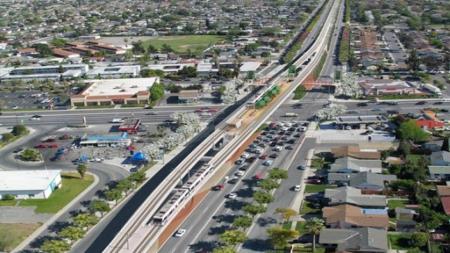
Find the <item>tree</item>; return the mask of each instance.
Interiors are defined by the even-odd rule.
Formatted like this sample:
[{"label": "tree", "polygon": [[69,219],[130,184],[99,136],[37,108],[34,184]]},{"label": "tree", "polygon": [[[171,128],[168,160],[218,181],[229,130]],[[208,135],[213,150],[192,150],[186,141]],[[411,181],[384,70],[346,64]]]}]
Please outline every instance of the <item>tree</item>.
[{"label": "tree", "polygon": [[14,200],[15,199],[15,195],[9,194],[3,194],[1,200],[8,201]]},{"label": "tree", "polygon": [[143,42],[140,40],[136,42],[133,42],[132,45],[132,52],[135,54],[144,54],[146,53],[146,49]]},{"label": "tree", "polygon": [[104,213],[110,211],[110,207],[109,207],[108,203],[102,200],[94,200],[90,202],[89,208],[92,213],[99,212],[100,212],[103,217],[103,215]]},{"label": "tree", "polygon": [[115,201],[115,203],[122,198],[122,193],[121,191],[116,189],[112,189],[105,192],[105,196],[108,201]]},{"label": "tree", "polygon": [[269,171],[269,178],[271,178],[275,180],[284,179],[286,179],[288,176],[288,172],[286,170],[278,169],[280,168],[275,168]]},{"label": "tree", "polygon": [[299,232],[295,230],[285,229],[279,226],[275,226],[268,229],[267,230],[268,235],[271,242],[271,243],[275,249],[284,249],[288,245],[288,241],[293,239],[299,236]]},{"label": "tree", "polygon": [[305,226],[308,232],[313,235],[313,252],[315,252],[315,247],[316,237],[319,233],[320,235],[320,231],[324,226],[324,221],[320,219],[316,218],[312,218],[312,219],[307,220]]},{"label": "tree", "polygon": [[233,226],[237,228],[244,229],[245,229],[251,226],[252,222],[253,221],[251,217],[247,216],[238,216],[240,217],[236,217],[233,221]]},{"label": "tree", "polygon": [[59,237],[70,239],[70,240],[75,241],[80,239],[84,237],[85,232],[81,227],[75,226],[70,226],[63,228],[58,234]]},{"label": "tree", "polygon": [[410,245],[415,246],[413,247],[418,247],[420,248],[425,246],[426,245],[427,245],[429,238],[427,233],[421,232],[417,232],[413,234],[410,239]]},{"label": "tree", "polygon": [[61,253],[66,252],[70,250],[70,246],[66,241],[59,239],[49,239],[45,241],[44,242],[40,247],[40,250],[47,253]]},{"label": "tree", "polygon": [[20,136],[28,133],[28,130],[24,125],[20,124],[21,125],[16,125],[14,126],[12,131],[11,133],[16,136]]},{"label": "tree", "polygon": [[222,247],[218,247],[213,249],[212,253],[236,253],[236,249],[235,251],[234,247],[230,246],[224,246]]},{"label": "tree", "polygon": [[266,211],[266,207],[262,205],[256,204],[248,204],[244,206],[243,209],[246,213],[248,213],[253,216],[254,216],[260,213],[264,213]]},{"label": "tree", "polygon": [[164,85],[159,83],[155,83],[150,89],[150,99],[153,101],[157,101],[163,97],[164,95]]},{"label": "tree", "polygon": [[271,178],[267,178],[260,181],[259,182],[258,186],[267,191],[270,191],[274,189],[279,188],[277,187],[281,185],[276,181]]},{"label": "tree", "polygon": [[400,125],[397,129],[397,133],[400,139],[403,140],[410,140],[414,142],[422,142],[427,140],[429,136],[429,134],[424,131],[417,125],[415,120],[408,120],[404,122],[400,124]]},{"label": "tree", "polygon": [[136,183],[139,184],[143,182],[144,182],[145,178],[146,178],[145,174],[146,173],[142,171],[138,171],[134,173],[129,176],[128,179],[132,180],[131,181]]},{"label": "tree", "polygon": [[86,173],[88,168],[86,164],[82,163],[77,166],[77,171],[80,175],[80,176],[83,180]]},{"label": "tree", "polygon": [[36,50],[40,55],[40,57],[47,57],[52,55],[52,52],[48,45],[43,43],[37,43],[39,44],[34,44],[32,47],[36,49]]},{"label": "tree", "polygon": [[273,197],[270,193],[262,191],[257,191],[253,193],[253,198],[257,203],[262,204],[267,204],[273,201]]},{"label": "tree", "polygon": [[11,141],[14,137],[15,136],[11,133],[4,133],[3,135],[2,133],[2,137],[1,141],[3,142],[7,142]]},{"label": "tree", "polygon": [[187,78],[193,78],[197,76],[197,71],[195,67],[191,66],[185,66],[180,70],[176,73],[182,77]]},{"label": "tree", "polygon": [[221,234],[219,238],[221,242],[228,246],[234,246],[240,243],[243,243],[246,239],[246,234],[243,232],[239,230],[228,230]]},{"label": "tree", "polygon": [[161,52],[163,53],[167,53],[174,52],[173,48],[169,45],[165,43],[161,46]]},{"label": "tree", "polygon": [[408,140],[401,140],[398,149],[401,154],[405,157],[409,155],[411,152],[411,145]]},{"label": "tree", "polygon": [[420,62],[420,60],[418,56],[417,55],[416,49],[411,50],[411,51],[407,60],[407,64],[408,64],[410,70],[415,71],[419,70]]},{"label": "tree", "polygon": [[246,80],[254,80],[255,78],[255,72],[253,71],[249,71],[246,76]]},{"label": "tree", "polygon": [[39,161],[43,158],[42,157],[40,153],[39,150],[31,148],[30,148],[23,150],[20,154],[20,159],[24,161]]},{"label": "tree", "polygon": [[73,219],[74,226],[75,225],[79,227],[84,228],[97,224],[98,220],[98,218],[97,217],[87,213],[78,213]]},{"label": "tree", "polygon": [[116,186],[115,188],[120,191],[123,192],[128,193],[129,190],[133,188],[133,185],[131,180],[127,178],[124,179],[119,181]]},{"label": "tree", "polygon": [[51,40],[50,44],[51,44],[56,47],[62,47],[66,45],[67,41],[65,39],[61,38],[55,38]]},{"label": "tree", "polygon": [[285,222],[288,222],[290,219],[298,214],[296,211],[290,208],[277,208],[274,212],[280,214]]}]

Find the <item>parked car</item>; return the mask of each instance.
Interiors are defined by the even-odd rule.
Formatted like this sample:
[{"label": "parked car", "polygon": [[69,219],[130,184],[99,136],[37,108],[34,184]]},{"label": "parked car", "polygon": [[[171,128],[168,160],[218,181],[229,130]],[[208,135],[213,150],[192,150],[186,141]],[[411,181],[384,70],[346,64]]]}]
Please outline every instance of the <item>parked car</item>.
[{"label": "parked car", "polygon": [[230,193],[226,196],[230,199],[236,199],[237,198],[237,194],[235,193]]},{"label": "parked car", "polygon": [[301,189],[301,185],[295,185],[293,189],[295,190],[293,191],[299,192]]},{"label": "parked car", "polygon": [[240,170],[238,171],[234,174],[238,177],[242,177],[245,173],[242,171]]},{"label": "parked car", "polygon": [[305,170],[305,167],[302,165],[300,165],[296,167],[298,168],[296,169],[301,170]]},{"label": "parked car", "polygon": [[215,186],[214,185],[213,190],[218,191],[220,191],[224,189],[224,185],[223,184],[219,184]]}]

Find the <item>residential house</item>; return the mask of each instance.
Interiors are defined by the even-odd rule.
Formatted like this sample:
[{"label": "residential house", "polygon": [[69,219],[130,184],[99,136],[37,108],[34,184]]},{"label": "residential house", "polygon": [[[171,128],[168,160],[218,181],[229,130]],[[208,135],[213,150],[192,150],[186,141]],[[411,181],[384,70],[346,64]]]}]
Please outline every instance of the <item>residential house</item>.
[{"label": "residential house", "polygon": [[329,200],[328,205],[350,204],[361,207],[370,208],[377,208],[384,209],[386,206],[386,197],[383,195],[365,195],[361,193],[361,189],[356,188],[347,186],[337,188],[333,189],[326,189],[325,192],[324,197]]},{"label": "residential house", "polygon": [[417,121],[416,119],[416,124],[420,127],[425,130],[432,130],[442,128],[445,126],[445,123],[441,121],[436,120],[424,119],[418,119]]},{"label": "residential house", "polygon": [[382,209],[365,209],[351,205],[344,204],[336,206],[329,207],[325,207],[322,209],[323,215],[327,225],[331,228],[346,228],[363,227],[367,227],[380,228],[387,229],[389,225],[389,219],[386,210]]},{"label": "residential house", "polygon": [[344,146],[333,148],[331,150],[335,158],[348,157],[350,157],[358,159],[374,159],[376,160],[381,158],[381,154],[379,151],[373,150],[364,150],[359,147],[359,145],[346,145],[348,146]]},{"label": "residential house", "polygon": [[319,243],[323,245],[331,251],[328,252],[387,252],[388,248],[387,235],[387,231],[384,229],[379,229],[366,227],[364,228],[342,229],[325,228],[321,230],[319,239]]},{"label": "residential house", "polygon": [[438,152],[433,152],[430,157],[431,163],[428,167],[429,172],[431,180],[445,180],[450,179],[450,152],[446,151],[436,151]]},{"label": "residential house", "polygon": [[382,171],[382,164],[381,160],[362,160],[349,157],[338,158],[333,164],[331,164],[329,172],[338,173],[353,173],[364,172],[381,173]]},{"label": "residential house", "polygon": [[401,232],[415,232],[416,230],[416,222],[414,218],[417,214],[418,213],[414,210],[408,208],[404,208],[399,207],[395,208],[396,220],[397,220],[396,225],[396,231]]},{"label": "residential house", "polygon": [[365,192],[381,192],[385,187],[385,183],[396,180],[398,178],[394,175],[388,175],[378,174],[367,172],[361,172],[359,173],[328,173],[328,182],[331,184],[339,184],[348,185],[362,190]]},{"label": "residential house", "polygon": [[447,185],[441,185],[437,186],[437,189],[438,195],[440,198],[442,206],[444,210],[445,214],[450,215],[450,182],[447,182]]}]

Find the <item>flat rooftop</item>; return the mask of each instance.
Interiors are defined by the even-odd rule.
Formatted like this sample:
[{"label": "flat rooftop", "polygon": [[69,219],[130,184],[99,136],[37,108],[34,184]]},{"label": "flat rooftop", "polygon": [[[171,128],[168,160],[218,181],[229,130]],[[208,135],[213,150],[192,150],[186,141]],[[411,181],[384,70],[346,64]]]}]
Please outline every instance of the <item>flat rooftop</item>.
[{"label": "flat rooftop", "polygon": [[119,65],[121,66],[111,66],[99,67],[95,67],[87,73],[91,76],[99,74],[100,75],[109,75],[122,74],[137,73],[141,70],[139,65],[127,65],[123,66]]},{"label": "flat rooftop", "polygon": [[12,171],[0,171],[0,191],[38,191],[47,189],[50,183],[60,174],[61,170],[16,170]]},{"label": "flat rooftop", "polygon": [[339,124],[351,124],[370,123],[383,123],[388,122],[387,118],[381,115],[364,115],[362,116],[342,116],[336,117],[336,123]]},{"label": "flat rooftop", "polygon": [[86,83],[92,83],[89,87],[80,94],[86,96],[132,96],[139,92],[147,91],[152,87],[154,83],[159,82],[159,78],[155,77],[148,78],[138,78],[116,79],[106,79],[86,80]]}]

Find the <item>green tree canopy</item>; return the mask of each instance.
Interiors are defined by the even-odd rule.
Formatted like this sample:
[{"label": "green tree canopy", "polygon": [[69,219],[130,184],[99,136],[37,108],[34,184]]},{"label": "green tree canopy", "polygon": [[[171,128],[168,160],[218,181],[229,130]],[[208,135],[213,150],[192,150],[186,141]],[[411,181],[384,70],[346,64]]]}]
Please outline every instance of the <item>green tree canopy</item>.
[{"label": "green tree canopy", "polygon": [[53,38],[50,43],[52,45],[56,47],[62,47],[66,45],[67,41],[65,39],[61,38]]},{"label": "green tree canopy", "polygon": [[69,249],[70,251],[70,246],[66,241],[58,239],[51,239],[44,241],[44,243],[40,246],[40,250],[47,253],[60,253],[67,252]]},{"label": "green tree canopy", "polygon": [[114,201],[116,202],[122,198],[122,192],[120,190],[116,189],[112,189],[105,192],[105,196],[108,201]]},{"label": "green tree canopy", "polygon": [[83,228],[76,226],[70,226],[63,228],[58,234],[60,237],[69,239],[75,241],[80,239],[84,237],[85,232],[83,229]]},{"label": "green tree canopy", "polygon": [[153,101],[157,101],[163,97],[164,95],[164,85],[159,83],[155,83],[150,89],[150,99]]},{"label": "green tree canopy", "polygon": [[279,187],[279,183],[275,181],[276,180],[270,178],[266,178],[266,179],[261,180],[258,185],[263,189],[267,191],[270,191]]},{"label": "green tree canopy", "polygon": [[28,130],[24,125],[20,124],[21,125],[15,125],[13,128],[11,133],[16,136],[20,136],[28,133]]},{"label": "green tree canopy", "polygon": [[262,204],[267,204],[273,201],[273,197],[270,193],[263,191],[257,191],[253,193],[253,198],[257,203]]},{"label": "green tree canopy", "polygon": [[283,249],[287,247],[288,243],[288,241],[293,239],[299,236],[299,232],[295,230],[291,230],[285,229],[279,226],[275,226],[268,229],[267,232],[270,239],[271,243],[275,249]]},{"label": "green tree canopy", "polygon": [[236,249],[235,251],[234,247],[230,246],[223,246],[221,247],[217,247],[213,249],[212,253],[236,253]]},{"label": "green tree canopy", "polygon": [[262,205],[256,204],[248,204],[244,206],[243,209],[245,212],[253,216],[254,216],[260,213],[264,213],[266,211],[266,207]]},{"label": "green tree canopy", "polygon": [[236,217],[233,221],[233,226],[237,228],[243,229],[247,228],[251,226],[252,222],[253,221],[251,217],[247,216],[238,216],[240,217]]},{"label": "green tree canopy", "polygon": [[428,244],[427,243],[429,239],[429,237],[427,233],[421,232],[417,232],[413,234],[410,239],[410,244],[415,247],[423,247]]},{"label": "green tree canopy", "polygon": [[269,178],[271,178],[277,180],[282,179],[286,179],[288,176],[288,172],[285,170],[279,168],[275,168],[269,171]]},{"label": "green tree canopy", "polygon": [[275,213],[277,213],[281,215],[284,221],[289,221],[290,219],[298,214],[296,211],[290,208],[277,208],[275,211]]},{"label": "green tree canopy", "polygon": [[81,227],[82,228],[88,227],[94,225],[98,222],[98,218],[96,216],[86,213],[80,213],[73,218],[73,223],[77,226]]},{"label": "green tree canopy", "polygon": [[33,148],[29,148],[24,150],[20,153],[20,159],[24,161],[38,161],[42,160],[42,157],[40,152],[39,151],[39,150]]},{"label": "green tree canopy", "polygon": [[109,204],[102,200],[92,200],[89,206],[90,211],[94,213],[96,212],[100,212],[103,216],[103,213],[110,211],[110,209]]},{"label": "green tree canopy", "polygon": [[398,135],[401,140],[410,140],[414,142],[421,142],[425,141],[429,138],[429,134],[427,133],[423,130],[417,125],[415,120],[408,120],[402,123],[401,123],[397,130],[398,131]]},{"label": "green tree canopy", "polygon": [[85,178],[84,177],[88,169],[87,165],[84,163],[82,163],[77,166],[77,171],[80,175],[81,178]]},{"label": "green tree canopy", "polygon": [[229,246],[234,246],[240,243],[243,243],[246,239],[246,234],[243,232],[239,230],[227,230],[227,231],[220,235],[220,241]]}]

